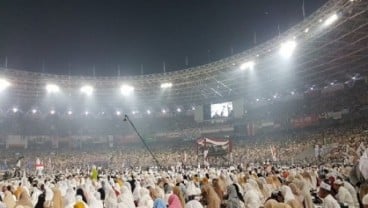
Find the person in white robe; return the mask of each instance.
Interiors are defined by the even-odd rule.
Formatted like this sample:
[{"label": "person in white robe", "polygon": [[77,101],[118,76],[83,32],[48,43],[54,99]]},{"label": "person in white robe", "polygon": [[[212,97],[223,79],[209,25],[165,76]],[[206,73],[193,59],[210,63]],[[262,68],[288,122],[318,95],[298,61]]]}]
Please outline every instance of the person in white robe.
[{"label": "person in white robe", "polygon": [[340,204],[335,200],[331,194],[331,185],[330,185],[326,182],[321,182],[320,187],[318,194],[320,198],[322,198],[323,201],[322,208],[340,208]]},{"label": "person in white robe", "polygon": [[130,183],[125,183],[121,188],[121,194],[118,199],[119,207],[131,208],[135,208],[135,206],[133,196],[131,190],[130,192],[130,188],[129,188],[125,185]]},{"label": "person in white robe", "polygon": [[245,191],[244,198],[244,202],[245,208],[250,208],[261,207],[263,204],[261,200],[261,196],[258,194],[257,190],[255,190],[251,184],[247,183],[246,183],[243,188],[244,193]]},{"label": "person in white robe", "polygon": [[342,204],[346,205],[350,208],[355,208],[355,206],[353,198],[347,189],[343,186],[344,184],[342,180],[338,179],[335,182],[334,180],[333,188],[337,193],[335,196],[335,197],[340,204]]}]

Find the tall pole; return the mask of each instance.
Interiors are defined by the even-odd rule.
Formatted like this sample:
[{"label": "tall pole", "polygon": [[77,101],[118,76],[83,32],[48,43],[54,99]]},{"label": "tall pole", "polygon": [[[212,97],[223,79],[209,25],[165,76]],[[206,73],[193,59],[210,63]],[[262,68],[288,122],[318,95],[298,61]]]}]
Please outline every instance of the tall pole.
[{"label": "tall pole", "polygon": [[161,166],[158,160],[154,155],[150,148],[149,147],[146,143],[145,141],[138,131],[133,123],[129,118],[128,115],[125,115],[124,117],[124,121],[126,121],[130,124],[133,129],[144,145],[148,151],[158,167],[162,167]]}]

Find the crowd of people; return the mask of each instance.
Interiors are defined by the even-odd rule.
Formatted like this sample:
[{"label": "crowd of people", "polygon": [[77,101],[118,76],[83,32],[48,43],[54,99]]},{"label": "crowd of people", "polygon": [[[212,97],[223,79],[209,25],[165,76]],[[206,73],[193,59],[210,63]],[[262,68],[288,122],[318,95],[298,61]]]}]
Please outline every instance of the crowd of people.
[{"label": "crowd of people", "polygon": [[0,207],[11,208],[45,208],[49,207],[60,208],[124,208],[146,207],[151,208],[200,208],[204,207],[213,208],[227,207],[232,208],[257,208],[261,207],[268,208],[281,207],[290,208],[308,208],[319,207],[332,208],[347,207],[351,208],[368,207],[368,192],[367,175],[363,175],[358,166],[352,166],[347,174],[347,167],[337,166],[328,163],[320,166],[296,166],[282,167],[270,164],[256,165],[249,164],[245,167],[213,168],[178,168],[171,170],[148,169],[144,170],[139,168],[123,170],[117,170],[106,171],[95,166],[88,170],[60,170],[54,173],[43,173],[39,171],[34,174],[23,172],[21,177],[0,181]]},{"label": "crowd of people", "polygon": [[[195,142],[173,143],[164,145],[158,142],[149,145],[160,164],[155,163],[148,151],[141,146],[133,146],[108,149],[86,149],[55,151],[22,151],[21,165],[16,167],[17,173],[1,181],[0,206],[9,208],[22,207],[89,207],[93,208],[144,207],[155,207],[189,208],[204,207],[214,208],[221,207],[239,207],[243,208],[266,207],[290,207],[294,208],[325,207],[361,207],[368,206],[368,183],[368,167],[367,134],[365,124],[343,125],[336,127],[304,130],[296,132],[281,132],[270,135],[263,135],[252,140],[234,141],[232,149],[225,158],[215,157],[202,158],[197,151]],[[13,150],[3,150],[0,159],[9,164],[20,155],[14,155]],[[36,157],[45,165],[43,171],[35,170]],[[317,154],[313,151],[316,145],[326,150]],[[300,155],[308,150],[312,150],[310,155]]]}]

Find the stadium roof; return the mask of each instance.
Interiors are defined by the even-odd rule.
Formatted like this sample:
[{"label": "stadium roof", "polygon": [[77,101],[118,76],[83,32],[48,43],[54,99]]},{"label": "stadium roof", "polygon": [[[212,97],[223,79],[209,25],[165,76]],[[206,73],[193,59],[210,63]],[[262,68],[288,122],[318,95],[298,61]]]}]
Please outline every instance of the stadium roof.
[{"label": "stadium roof", "polygon": [[[169,105],[174,104],[193,105],[223,101],[241,98],[254,99],[260,96],[269,96],[275,94],[281,94],[292,90],[303,91],[311,86],[323,86],[331,81],[344,82],[357,74],[365,75],[368,63],[368,1],[362,0],[331,0],[310,16],[284,33],[270,40],[251,49],[224,59],[200,66],[172,72],[137,76],[105,77],[89,77],[46,74],[1,68],[0,76],[6,78],[11,84],[9,91],[13,98],[31,100],[40,99],[45,93],[45,84],[56,83],[66,95],[71,96],[77,95],[81,86],[85,84],[93,86],[95,90],[95,96],[104,102],[121,102],[110,98],[116,94],[122,84],[134,86],[134,100],[141,105],[149,105],[160,104]],[[279,53],[281,44],[286,42],[296,44],[294,53],[289,57],[281,57]],[[165,90],[160,87],[164,83],[172,83],[171,87]]]}]

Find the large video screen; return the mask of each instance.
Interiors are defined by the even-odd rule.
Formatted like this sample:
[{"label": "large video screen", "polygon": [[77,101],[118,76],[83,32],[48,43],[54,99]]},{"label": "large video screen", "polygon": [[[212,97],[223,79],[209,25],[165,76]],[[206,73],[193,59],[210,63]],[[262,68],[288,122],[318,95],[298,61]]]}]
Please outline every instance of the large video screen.
[{"label": "large video screen", "polygon": [[232,102],[223,102],[225,103],[212,104],[211,107],[211,118],[226,118],[232,115],[233,110],[233,106]]}]

